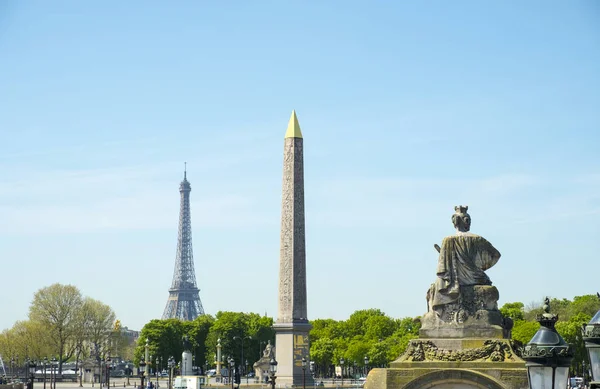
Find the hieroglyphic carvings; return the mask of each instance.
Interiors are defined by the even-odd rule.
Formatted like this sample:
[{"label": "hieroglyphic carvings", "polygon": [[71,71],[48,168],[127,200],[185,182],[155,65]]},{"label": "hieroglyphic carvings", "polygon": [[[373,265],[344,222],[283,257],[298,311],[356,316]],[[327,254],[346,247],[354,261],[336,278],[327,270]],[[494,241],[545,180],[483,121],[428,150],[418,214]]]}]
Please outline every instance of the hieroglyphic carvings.
[{"label": "hieroglyphic carvings", "polygon": [[279,302],[278,323],[289,323],[300,320],[306,320],[307,313],[306,304],[305,238],[304,201],[303,142],[303,138],[286,138],[284,142],[284,158],[281,229]]}]

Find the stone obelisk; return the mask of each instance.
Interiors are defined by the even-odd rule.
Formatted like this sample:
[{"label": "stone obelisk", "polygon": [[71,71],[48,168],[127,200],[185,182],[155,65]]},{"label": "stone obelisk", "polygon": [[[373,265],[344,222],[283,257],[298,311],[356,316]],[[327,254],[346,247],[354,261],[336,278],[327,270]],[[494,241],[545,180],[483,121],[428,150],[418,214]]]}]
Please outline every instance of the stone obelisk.
[{"label": "stone obelisk", "polygon": [[[312,386],[313,382],[309,367],[309,333],[311,326],[307,318],[305,234],[304,187],[303,152],[303,136],[294,110],[290,118],[284,141],[284,155],[281,230],[278,316],[274,328],[276,333],[275,356],[278,363],[277,376],[277,383],[298,386],[302,386],[304,378],[307,386]],[[306,359],[306,371],[303,373],[302,358]]]}]

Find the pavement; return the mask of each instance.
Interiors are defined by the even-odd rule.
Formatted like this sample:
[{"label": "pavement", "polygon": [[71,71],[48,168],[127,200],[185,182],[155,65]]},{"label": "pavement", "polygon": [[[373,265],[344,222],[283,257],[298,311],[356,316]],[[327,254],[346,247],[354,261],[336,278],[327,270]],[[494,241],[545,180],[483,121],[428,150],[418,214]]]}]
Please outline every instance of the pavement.
[{"label": "pavement", "polygon": [[[140,385],[140,381],[139,377],[130,377],[128,386],[126,378],[110,378],[110,387],[116,389],[120,388],[135,389]],[[251,378],[247,384],[245,379],[241,380],[240,389],[248,388],[257,389],[270,389],[271,385],[264,383],[255,383]],[[75,389],[80,387],[79,382],[56,382],[56,389]],[[207,385],[203,385],[203,387],[209,387],[217,389],[221,388],[226,389],[231,388],[231,384],[216,383],[213,377]],[[338,380],[334,383],[330,380],[324,380],[324,387],[341,389],[340,380]],[[107,389],[104,383],[101,388],[98,383],[92,384],[85,381],[82,386],[84,388]],[[159,378],[159,389],[168,389],[168,378]],[[343,388],[349,389],[362,387],[352,382],[344,382]],[[43,382],[36,381],[34,385],[34,389],[43,389]],[[288,387],[285,385],[276,385],[276,389],[283,389]],[[46,382],[46,389],[50,389],[50,383]],[[156,378],[153,378],[152,381],[156,388]],[[312,386],[307,386],[306,389],[316,389]],[[145,384],[148,382],[145,379]]]}]

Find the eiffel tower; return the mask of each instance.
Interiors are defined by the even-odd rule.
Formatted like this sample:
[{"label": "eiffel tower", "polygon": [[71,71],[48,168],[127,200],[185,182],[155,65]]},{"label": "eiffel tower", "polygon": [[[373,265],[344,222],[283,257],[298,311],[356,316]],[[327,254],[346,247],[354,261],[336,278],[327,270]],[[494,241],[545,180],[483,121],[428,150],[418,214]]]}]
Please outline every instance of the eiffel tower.
[{"label": "eiffel tower", "polygon": [[204,313],[203,307],[199,295],[199,290],[197,287],[194,266],[192,242],[190,199],[191,186],[187,179],[187,169],[184,169],[184,177],[179,189],[181,195],[177,251],[173,279],[169,294],[168,300],[163,314],[162,319],[176,318],[185,321],[193,320]]}]

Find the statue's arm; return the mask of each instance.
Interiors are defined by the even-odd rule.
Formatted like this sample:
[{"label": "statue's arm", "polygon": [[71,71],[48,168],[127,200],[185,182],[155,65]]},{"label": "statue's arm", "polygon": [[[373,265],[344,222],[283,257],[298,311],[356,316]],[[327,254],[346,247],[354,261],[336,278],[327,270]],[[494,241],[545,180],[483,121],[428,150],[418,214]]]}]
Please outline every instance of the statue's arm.
[{"label": "statue's arm", "polygon": [[441,249],[439,245],[438,244],[434,244],[434,247],[437,251],[439,254],[441,251]]}]

